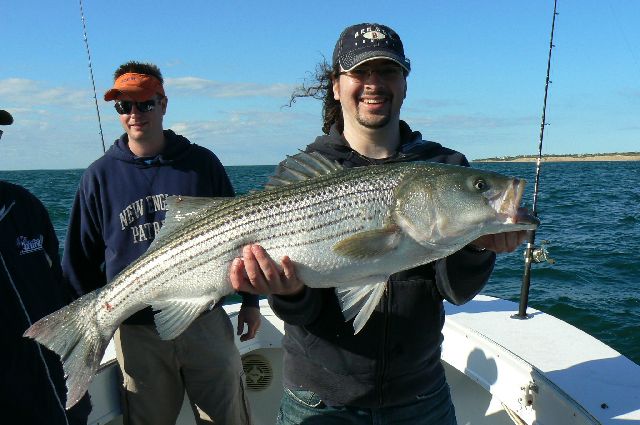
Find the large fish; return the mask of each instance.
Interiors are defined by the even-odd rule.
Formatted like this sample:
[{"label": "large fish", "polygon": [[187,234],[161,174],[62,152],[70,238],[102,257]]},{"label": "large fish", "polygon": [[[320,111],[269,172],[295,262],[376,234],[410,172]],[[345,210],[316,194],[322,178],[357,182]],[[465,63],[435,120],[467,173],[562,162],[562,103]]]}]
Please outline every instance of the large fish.
[{"label": "large fish", "polygon": [[198,316],[225,295],[232,293],[228,272],[230,264],[246,244],[259,243],[276,259],[287,254],[294,262],[297,274],[309,287],[335,287],[346,320],[354,319],[354,331],[362,329],[383,294],[386,281],[391,274],[439,259],[455,252],[482,235],[509,231],[536,229],[537,219],[517,216],[525,182],[521,180],[471,168],[422,162],[402,163],[347,169],[316,154],[301,153],[287,159],[271,179],[266,190],[230,199],[169,197],[165,224],[148,251],[119,274],[107,285],[90,293],[33,324],[24,334],[59,354],[67,377],[67,408],[76,403],[84,394],[99,365],[107,345],[118,326],[130,315],[150,305],[155,311],[156,330],[163,339],[174,339]]}]

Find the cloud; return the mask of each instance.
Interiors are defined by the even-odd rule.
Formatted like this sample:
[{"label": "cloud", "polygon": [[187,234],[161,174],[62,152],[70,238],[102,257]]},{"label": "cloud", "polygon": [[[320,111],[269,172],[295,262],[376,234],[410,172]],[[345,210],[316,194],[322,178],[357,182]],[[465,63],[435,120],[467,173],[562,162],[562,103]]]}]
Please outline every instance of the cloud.
[{"label": "cloud", "polygon": [[478,115],[452,114],[450,115],[435,115],[428,117],[411,115],[407,118],[407,122],[416,127],[428,126],[429,127],[441,127],[461,130],[466,129],[495,129],[516,127],[530,124],[533,119],[532,117],[494,117]]},{"label": "cloud", "polygon": [[276,164],[288,154],[294,153],[312,141],[319,132],[319,124],[316,116],[303,112],[297,112],[287,109],[269,112],[257,109],[248,109],[240,111],[231,111],[213,120],[187,121],[178,121],[170,123],[169,127],[177,133],[186,137],[194,143],[211,149],[221,160],[226,165],[271,164]]},{"label": "cloud", "polygon": [[[276,108],[271,99],[266,107],[261,105],[265,99],[257,96],[288,96],[291,88],[285,84],[265,85],[246,83],[223,84],[202,79],[180,78],[172,80],[174,85],[182,85],[178,93],[191,95],[207,106],[208,116],[193,119],[197,114],[190,112],[186,105],[180,106],[181,118],[165,121],[165,125],[200,145],[208,147],[225,159],[225,164],[262,162],[277,163],[284,155],[309,142],[319,126],[317,112],[312,114],[308,110],[316,105],[299,108],[280,108],[281,101]],[[0,149],[0,169],[40,169],[85,167],[102,154],[102,148],[91,91],[24,78],[0,79],[0,96],[3,108],[11,111],[16,121],[8,131]],[[100,102],[103,133],[107,146],[122,132],[110,104]],[[238,109],[228,108],[227,99],[237,95],[243,100]],[[210,107],[210,103],[225,103],[217,112]],[[105,114],[105,106],[111,113]]]},{"label": "cloud", "polygon": [[300,121],[300,114],[280,111],[243,110],[245,111],[230,111],[219,118],[214,120],[193,121],[183,122],[173,122],[170,127],[177,133],[181,134],[190,139],[208,139],[232,135],[236,137],[243,135],[250,137],[263,136],[267,134],[275,134],[286,133],[286,129],[293,124]]},{"label": "cloud", "polygon": [[266,97],[288,97],[293,89],[295,85],[281,83],[277,83],[268,85],[253,83],[226,83],[204,79],[196,77],[182,77],[178,78],[165,78],[165,85],[176,90],[177,93],[184,94],[198,95],[215,98]]},{"label": "cloud", "polygon": [[173,60],[169,60],[162,65],[162,68],[170,68],[184,65],[184,61],[180,59],[171,59]]},{"label": "cloud", "polygon": [[63,105],[67,108],[85,108],[93,96],[89,90],[82,90],[74,88],[62,87],[50,87],[38,81],[20,78],[9,78],[0,80],[0,97],[2,97],[4,104],[11,104],[21,106],[27,105],[34,106],[52,106]]}]

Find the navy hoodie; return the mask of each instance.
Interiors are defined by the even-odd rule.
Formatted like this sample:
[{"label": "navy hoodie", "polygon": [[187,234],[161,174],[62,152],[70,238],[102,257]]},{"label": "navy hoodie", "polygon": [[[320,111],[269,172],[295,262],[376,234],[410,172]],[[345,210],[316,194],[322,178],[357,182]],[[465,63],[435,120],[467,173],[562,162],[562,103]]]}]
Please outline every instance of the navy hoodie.
[{"label": "navy hoodie", "polygon": [[[353,321],[345,322],[334,288],[306,288],[296,297],[271,296],[269,300],[273,310],[285,322],[283,379],[286,389],[313,391],[325,404],[355,406],[365,408],[385,407],[415,401],[418,396],[431,394],[445,383],[444,369],[440,361],[440,350],[444,320],[443,298],[457,305],[472,299],[485,285],[493,269],[496,253],[465,248],[443,259],[392,275],[381,300],[362,330],[355,336],[353,332]],[[306,148],[306,152],[316,152],[349,168],[389,162],[418,160],[468,166],[468,161],[462,154],[433,142],[423,140],[420,132],[413,132],[406,123],[400,121],[401,145],[397,154],[390,158],[377,160],[365,157],[354,151],[334,125],[327,136],[321,136]]]},{"label": "navy hoodie", "polygon": [[[81,293],[87,293],[110,282],[117,274],[145,252],[162,226],[166,213],[166,197],[172,195],[211,197],[230,197],[235,195],[226,172],[217,157],[208,149],[196,145],[170,130],[164,130],[166,146],[162,153],[152,158],[138,158],[129,150],[127,134],[122,135],[101,158],[92,163],[83,174],[71,213],[66,240],[62,267],[65,278]],[[123,322],[129,324],[153,324],[152,308],[145,308]],[[243,305],[258,306],[258,299],[255,295],[243,294]]]}]

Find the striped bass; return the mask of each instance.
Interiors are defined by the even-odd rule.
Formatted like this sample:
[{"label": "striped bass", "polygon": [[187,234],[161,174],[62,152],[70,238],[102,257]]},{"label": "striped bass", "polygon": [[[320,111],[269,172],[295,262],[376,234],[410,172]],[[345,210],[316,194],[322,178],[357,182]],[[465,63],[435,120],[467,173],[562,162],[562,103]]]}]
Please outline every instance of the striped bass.
[{"label": "striped bass", "polygon": [[355,333],[362,329],[384,292],[385,283],[391,274],[425,264],[452,254],[482,235],[511,231],[536,229],[536,218],[518,216],[518,208],[525,184],[523,180],[465,167],[421,162],[408,162],[347,169],[317,154],[301,153],[285,160],[267,185],[266,190],[226,199],[169,197],[165,224],[146,253],[133,262],[109,283],[36,322],[24,334],[59,354],[67,377],[67,408],[71,407],[84,395],[99,365],[105,349],[117,328],[128,316],[150,305],[155,311],[155,324],[161,339],[173,339],[185,330],[192,321],[223,297],[233,292],[228,275],[231,263],[247,244],[258,243],[276,259],[288,255],[295,265],[297,276],[310,287],[335,287],[346,320],[354,319]]}]

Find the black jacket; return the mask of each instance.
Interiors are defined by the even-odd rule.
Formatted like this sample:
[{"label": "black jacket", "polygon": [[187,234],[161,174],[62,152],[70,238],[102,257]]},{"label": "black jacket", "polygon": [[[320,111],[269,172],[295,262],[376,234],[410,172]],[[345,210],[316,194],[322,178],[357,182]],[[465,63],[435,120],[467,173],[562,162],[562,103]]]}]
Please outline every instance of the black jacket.
[{"label": "black jacket", "polygon": [[[392,275],[388,281],[384,296],[362,331],[354,336],[352,322],[345,321],[333,289],[306,288],[296,299],[277,296],[270,297],[270,303],[275,313],[285,322],[284,351],[284,385],[293,390],[305,389],[315,392],[327,405],[349,405],[366,408],[396,405],[414,400],[416,396],[431,393],[445,381],[444,370],[440,362],[440,347],[443,339],[441,331],[444,323],[443,298],[457,305],[469,301],[484,287],[493,269],[496,254],[490,251],[480,252],[464,248],[458,252],[438,261]],[[307,152],[317,151],[330,159],[336,160],[346,167],[356,167],[386,162],[422,160],[468,166],[468,160],[461,154],[433,142],[423,141],[420,132],[412,132],[408,125],[401,121],[401,147],[394,157],[383,160],[370,160],[352,150],[334,126],[328,136],[322,136],[306,148]]]},{"label": "black jacket", "polygon": [[69,411],[64,410],[66,391],[61,363],[57,355],[21,335],[32,323],[66,305],[75,295],[73,289],[63,282],[58,251],[58,242],[48,214],[41,202],[24,188],[0,180],[0,324],[0,366],[0,410],[6,423],[35,424],[74,424],[85,423],[90,408],[87,395]]}]

